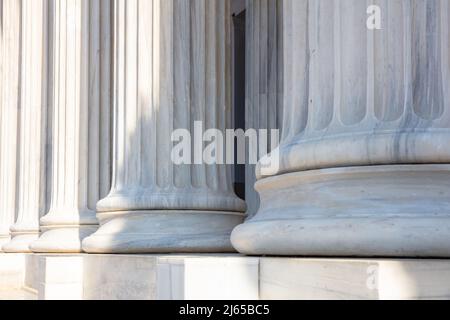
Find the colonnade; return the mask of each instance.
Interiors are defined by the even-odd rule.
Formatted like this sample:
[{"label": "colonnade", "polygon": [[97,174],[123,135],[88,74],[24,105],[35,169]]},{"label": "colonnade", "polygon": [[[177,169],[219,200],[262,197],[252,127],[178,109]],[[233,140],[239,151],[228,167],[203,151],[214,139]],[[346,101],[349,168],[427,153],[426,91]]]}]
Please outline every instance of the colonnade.
[{"label": "colonnade", "polygon": [[0,0],[1,31],[0,150],[0,245],[5,252],[102,253],[238,252],[255,255],[395,256],[450,256],[450,225],[450,3],[446,0],[373,0],[382,12],[381,30],[366,28],[368,2],[359,0],[247,0],[247,73],[246,96],[247,127],[282,128],[279,166],[273,172],[247,171],[247,189],[255,185],[261,199],[256,215],[245,221],[246,203],[234,194],[231,167],[218,164],[174,164],[171,160],[173,130],[182,128],[192,133],[196,120],[206,128],[231,129],[232,88],[231,9],[230,0]]}]

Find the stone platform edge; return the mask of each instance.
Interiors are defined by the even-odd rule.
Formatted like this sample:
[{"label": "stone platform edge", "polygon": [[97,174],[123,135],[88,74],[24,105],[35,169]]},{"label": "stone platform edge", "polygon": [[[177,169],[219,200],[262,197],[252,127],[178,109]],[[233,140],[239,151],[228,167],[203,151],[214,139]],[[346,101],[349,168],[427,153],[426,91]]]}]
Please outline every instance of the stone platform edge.
[{"label": "stone platform edge", "polygon": [[65,255],[47,254],[6,254],[0,253],[0,290],[23,290],[41,300],[68,299],[91,299],[95,300],[112,299],[187,300],[237,300],[318,299],[344,300],[361,299],[450,299],[450,259],[392,259],[296,258],[247,257],[239,255],[105,255],[70,254]]}]

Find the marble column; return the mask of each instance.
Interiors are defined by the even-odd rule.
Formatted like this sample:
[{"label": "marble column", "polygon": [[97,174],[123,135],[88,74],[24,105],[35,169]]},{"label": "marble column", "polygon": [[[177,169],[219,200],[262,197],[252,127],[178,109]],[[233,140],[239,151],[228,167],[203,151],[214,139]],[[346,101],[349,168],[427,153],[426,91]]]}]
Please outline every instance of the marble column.
[{"label": "marble column", "polygon": [[20,135],[19,139],[20,153],[18,164],[19,176],[17,194],[18,201],[17,206],[17,220],[11,228],[12,241],[2,247],[4,252],[30,252],[28,245],[39,237],[39,220],[40,214],[45,208],[45,138],[47,98],[46,89],[47,65],[46,61],[47,53],[47,0],[34,0],[32,1],[22,1],[21,72],[21,79],[20,83],[21,89]]},{"label": "marble column", "polygon": [[202,121],[204,129],[215,128],[222,130],[228,127],[231,121],[230,102],[230,1],[186,0],[116,0],[114,16],[115,40],[115,54],[114,75],[115,87],[113,179],[112,188],[108,196],[97,204],[97,215],[102,226],[94,235],[84,240],[83,250],[92,253],[209,252],[227,252],[233,250],[229,238],[232,228],[242,222],[245,203],[236,197],[232,189],[230,169],[223,165],[190,164],[176,165],[171,161],[172,142],[170,137],[174,129],[185,129],[194,133],[194,121]]},{"label": "marble column", "polygon": [[232,235],[232,243],[240,252],[248,254],[348,256],[450,256],[450,3],[446,0],[379,0],[370,2],[382,8],[382,30],[369,30],[366,26],[368,3],[359,0],[329,1],[285,0],[284,5],[284,118],[279,170],[263,177],[257,167],[258,180],[256,187],[261,197],[261,207],[254,218],[235,229]]},{"label": "marble column", "polygon": [[52,16],[53,44],[53,90],[51,99],[53,104],[52,117],[53,121],[52,150],[51,203],[49,211],[40,221],[42,234],[39,239],[33,242],[30,247],[33,252],[41,252],[68,253],[81,251],[81,241],[97,229],[97,220],[95,216],[95,204],[109,187],[109,150],[110,64],[110,1],[96,0],[59,0],[51,2],[50,12]]},{"label": "marble column", "polygon": [[0,158],[0,246],[10,241],[10,227],[14,222],[16,214],[16,181],[17,175],[18,133],[19,128],[18,123],[19,106],[20,56],[20,50],[21,0],[8,0],[1,2],[2,6],[1,30],[2,38],[1,47],[2,73],[1,75],[2,81],[0,89],[1,91]]},{"label": "marble column", "polygon": [[[271,134],[270,130],[275,129],[281,130],[282,124],[283,98],[283,37],[282,33],[283,27],[283,0],[246,0],[246,113],[246,129],[268,129],[267,141],[268,145],[266,150],[261,150],[262,154],[270,152],[277,145],[278,141],[271,141]],[[259,207],[259,196],[253,187],[256,181],[255,170],[255,165],[247,163],[245,177],[247,212],[248,217],[252,217],[257,211]]]}]

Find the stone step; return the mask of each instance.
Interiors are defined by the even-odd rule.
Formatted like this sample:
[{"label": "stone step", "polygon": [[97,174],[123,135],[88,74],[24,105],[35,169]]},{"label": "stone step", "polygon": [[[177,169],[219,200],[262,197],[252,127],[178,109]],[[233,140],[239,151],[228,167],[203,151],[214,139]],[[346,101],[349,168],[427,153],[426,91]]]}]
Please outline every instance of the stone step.
[{"label": "stone step", "polygon": [[208,300],[236,300],[319,299],[369,299],[373,300],[398,299],[450,299],[450,259],[370,259],[266,257],[248,257],[237,255],[94,255],[0,254],[0,299],[87,299]]}]

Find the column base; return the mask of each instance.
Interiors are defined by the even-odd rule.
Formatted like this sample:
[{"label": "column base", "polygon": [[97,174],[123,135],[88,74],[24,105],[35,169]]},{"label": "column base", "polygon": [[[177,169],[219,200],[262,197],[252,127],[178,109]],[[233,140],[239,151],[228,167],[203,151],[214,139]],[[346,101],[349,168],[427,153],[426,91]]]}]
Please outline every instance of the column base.
[{"label": "column base", "polygon": [[3,245],[5,245],[10,242],[11,238],[9,234],[8,235],[4,235],[0,234],[0,252],[2,252],[3,248],[2,250]]},{"label": "column base", "polygon": [[96,231],[99,226],[93,225],[86,226],[66,227],[62,226],[55,228],[45,228],[44,231],[39,238],[30,245],[30,251],[37,253],[78,253],[82,252],[81,244],[82,240]]},{"label": "column base", "polygon": [[230,241],[230,235],[233,228],[243,222],[244,214],[235,212],[183,211],[172,210],[174,211],[164,210],[166,211],[137,211],[113,213],[99,213],[98,218],[103,222],[97,232],[83,241],[83,251],[90,253],[203,253],[235,252]]},{"label": "column base", "polygon": [[234,246],[241,253],[252,255],[327,256],[365,256],[373,257],[382,256],[405,257],[450,257],[450,165],[394,165],[338,168],[292,173],[260,180],[256,186],[261,198],[261,207],[256,216],[234,230],[231,239]]},{"label": "column base", "polygon": [[37,240],[39,238],[39,234],[35,233],[31,234],[21,234],[13,235],[13,237],[10,242],[6,243],[2,248],[3,252],[10,253],[30,253],[32,252],[29,247],[30,247],[30,244]]}]

